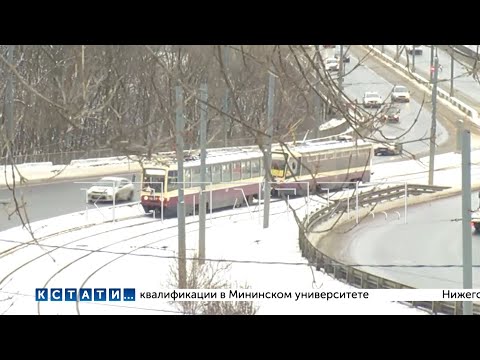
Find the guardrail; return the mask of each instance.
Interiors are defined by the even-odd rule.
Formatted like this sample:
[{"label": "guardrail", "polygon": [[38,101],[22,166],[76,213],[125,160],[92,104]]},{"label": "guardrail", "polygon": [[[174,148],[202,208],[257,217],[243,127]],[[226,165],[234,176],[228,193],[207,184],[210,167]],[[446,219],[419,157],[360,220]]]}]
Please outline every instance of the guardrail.
[{"label": "guardrail", "polygon": [[465,55],[465,56],[470,57],[473,59],[478,59],[479,54],[475,51],[466,46],[462,45],[454,45],[454,48]]},{"label": "guardrail", "polygon": [[[410,77],[413,78],[422,85],[426,86],[431,92],[433,89],[433,85],[430,80],[423,77],[417,74],[412,72],[407,66],[402,64],[391,57],[383,53],[372,45],[364,46],[376,56],[380,58],[390,64]],[[437,88],[437,96],[447,101],[464,113],[469,116],[474,123],[480,126],[480,122],[478,112],[474,109],[458,99],[449,95],[450,94],[442,89]]]},{"label": "guardrail", "polygon": [[[413,287],[369,273],[341,262],[323,253],[310,243],[308,234],[314,225],[328,220],[335,216],[346,212],[347,206],[347,198],[335,201],[329,205],[318,209],[303,218],[302,224],[299,228],[299,246],[303,256],[308,260],[310,264],[315,266],[318,271],[324,268],[325,273],[331,275],[336,279],[358,288],[371,289],[412,289]],[[405,186],[395,186],[382,189],[365,192],[358,194],[359,208],[386,201],[400,198],[405,196]],[[429,311],[435,314],[439,313],[452,315],[461,314],[463,307],[463,302],[445,301],[406,301],[402,303],[409,304],[417,308]],[[448,187],[413,184],[407,184],[407,189],[408,195],[414,195],[429,194],[447,189]],[[473,313],[480,315],[480,305],[473,303]]]}]

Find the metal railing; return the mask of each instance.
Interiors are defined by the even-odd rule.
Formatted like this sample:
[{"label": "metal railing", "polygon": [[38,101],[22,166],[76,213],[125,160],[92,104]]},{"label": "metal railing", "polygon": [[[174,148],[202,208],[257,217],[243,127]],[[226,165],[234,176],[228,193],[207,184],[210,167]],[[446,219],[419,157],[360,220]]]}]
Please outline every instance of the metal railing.
[{"label": "metal railing", "polygon": [[[315,224],[327,221],[335,215],[340,214],[346,210],[347,206],[347,199],[340,199],[327,206],[316,210],[304,218],[302,224],[299,228],[299,246],[303,256],[308,260],[310,264],[315,266],[318,271],[324,269],[325,273],[332,276],[336,279],[358,288],[371,289],[412,289],[413,287],[369,273],[341,262],[325,254],[309,242],[309,232]],[[368,205],[377,204],[385,201],[397,199],[405,195],[405,189],[403,185],[377,190],[370,191],[359,194],[359,206],[363,207]],[[463,302],[447,301],[404,301],[403,303],[409,304],[417,308],[425,310],[435,314],[439,313],[453,315],[462,314],[463,306]],[[435,186],[412,184],[408,184],[408,195],[414,195],[429,194],[448,189],[448,187]],[[480,315],[480,305],[474,304],[472,313]]]},{"label": "metal railing", "polygon": [[[69,164],[73,160],[77,160],[89,158],[102,158],[118,156],[123,155],[118,153],[111,149],[98,149],[86,151],[84,150],[79,151],[61,152],[53,153],[31,154],[22,155],[14,156],[15,162],[17,164],[29,163],[48,162],[52,162],[53,165],[65,165]],[[5,158],[0,158],[0,165],[5,164]]]}]

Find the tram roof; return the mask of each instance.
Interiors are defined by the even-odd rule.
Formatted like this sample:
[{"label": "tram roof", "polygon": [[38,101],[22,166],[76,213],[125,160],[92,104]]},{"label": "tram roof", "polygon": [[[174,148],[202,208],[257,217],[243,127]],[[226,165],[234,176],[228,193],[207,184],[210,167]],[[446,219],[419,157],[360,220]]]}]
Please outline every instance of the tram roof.
[{"label": "tram roof", "polygon": [[[248,146],[246,147],[215,148],[207,149],[206,164],[217,164],[252,159],[263,158],[263,152],[256,146]],[[292,143],[286,143],[290,152],[296,152],[302,154],[319,151],[341,149],[355,146],[360,147],[364,147],[373,144],[360,140],[356,143],[353,141],[341,141],[337,140],[327,141],[320,139],[313,139],[294,144]],[[166,166],[176,168],[176,155],[173,151],[169,153],[162,153],[157,155],[155,160],[145,162],[146,168],[150,165],[156,167]],[[184,152],[184,168],[200,166],[200,152],[197,150],[193,152]],[[278,151],[283,148],[278,145],[272,146],[272,151]]]}]

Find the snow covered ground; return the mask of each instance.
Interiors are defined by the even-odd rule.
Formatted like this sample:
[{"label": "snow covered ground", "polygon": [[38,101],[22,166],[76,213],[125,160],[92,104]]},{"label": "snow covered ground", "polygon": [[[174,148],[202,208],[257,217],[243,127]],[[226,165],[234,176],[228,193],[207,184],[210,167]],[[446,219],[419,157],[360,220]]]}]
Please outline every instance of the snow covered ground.
[{"label": "snow covered ground", "polygon": [[[152,292],[167,289],[168,271],[177,252],[177,219],[161,220],[141,215],[142,209],[137,205],[117,207],[114,214],[118,222],[101,223],[113,219],[112,209],[106,208],[93,211],[76,213],[34,223],[32,227],[40,245],[32,241],[27,230],[17,227],[0,233],[0,314],[154,314],[178,314],[178,308],[164,300],[139,298],[140,292]],[[213,220],[207,220],[206,257],[216,263],[223,261],[233,262],[230,271],[224,275],[234,286],[246,284],[256,291],[351,291],[358,290],[335,280],[307,265],[298,248],[298,228],[291,211],[287,211],[285,202],[272,202],[269,229],[263,229],[263,218],[258,206],[215,212]],[[306,300],[301,301],[262,299],[256,302],[259,314],[426,314],[422,311],[397,303],[374,303],[370,301]],[[35,302],[35,288],[136,288],[137,298],[135,302]],[[426,183],[428,178],[428,157],[417,161],[406,161],[377,165],[372,181],[408,181],[412,183]],[[435,177],[441,183],[459,188],[461,184],[460,167],[461,159],[459,154],[446,154],[435,157],[436,170]],[[187,256],[194,256],[198,245],[198,217],[187,217]],[[472,153],[472,183],[478,185],[480,150]],[[290,204],[297,209],[298,216],[302,218],[307,208],[306,198],[290,199]],[[309,212],[326,201],[313,195],[308,205]]]},{"label": "snow covered ground", "polygon": [[[51,219],[52,226],[38,235],[41,246],[34,244],[16,249],[12,247],[28,242],[29,238],[24,230],[17,228],[0,233],[2,247],[0,255],[0,314],[81,314],[178,314],[178,308],[168,302],[155,299],[139,299],[139,293],[143,291],[153,292],[167,289],[168,271],[177,252],[177,219],[167,219],[163,222],[146,217],[136,218],[89,227],[55,236],[50,235],[65,229],[69,223],[75,226],[87,222],[84,213]],[[298,248],[298,229],[291,211],[287,212],[285,202],[273,202],[271,208],[270,227],[263,230],[263,219],[259,215],[257,206],[239,209],[215,212],[212,221],[207,215],[206,257],[214,261],[232,261],[231,270],[223,275],[234,286],[246,285],[257,291],[354,291],[358,290],[335,280],[307,265]],[[426,314],[422,311],[397,303],[382,303],[354,300],[329,300],[261,299],[256,302],[259,314]],[[78,302],[78,308],[76,302],[35,302],[35,288],[136,288],[137,298],[135,302]],[[198,217],[187,217],[187,256],[193,256],[198,246]],[[290,200],[290,204],[296,208],[301,218],[306,211],[306,198]],[[309,207],[310,211],[322,202],[321,198],[312,197]],[[125,207],[121,216],[126,217],[130,208],[132,217],[138,215],[138,209]]]}]

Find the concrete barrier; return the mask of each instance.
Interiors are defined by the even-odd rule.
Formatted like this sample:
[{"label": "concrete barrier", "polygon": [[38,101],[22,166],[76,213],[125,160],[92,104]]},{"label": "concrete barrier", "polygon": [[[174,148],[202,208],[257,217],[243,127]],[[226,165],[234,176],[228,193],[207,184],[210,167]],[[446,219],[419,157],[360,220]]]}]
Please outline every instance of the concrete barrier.
[{"label": "concrete barrier", "polygon": [[71,166],[96,166],[113,163],[125,163],[129,161],[133,161],[134,160],[129,160],[127,156],[123,156],[121,157],[99,158],[84,159],[72,160],[70,163]]},{"label": "concrete barrier", "polygon": [[[18,164],[15,166],[21,169],[26,168],[36,167],[36,168],[40,167],[44,167],[44,168],[53,166],[53,163],[51,162],[41,162],[37,163],[26,163]],[[1,165],[0,168],[0,172],[4,172],[5,170],[5,165]],[[9,166],[11,165],[7,165],[7,168],[11,167]]]}]

